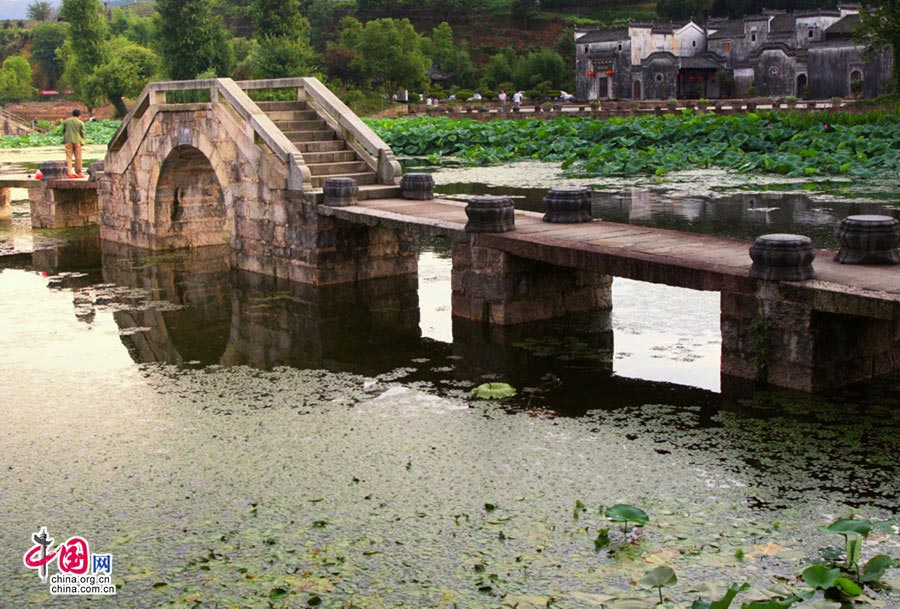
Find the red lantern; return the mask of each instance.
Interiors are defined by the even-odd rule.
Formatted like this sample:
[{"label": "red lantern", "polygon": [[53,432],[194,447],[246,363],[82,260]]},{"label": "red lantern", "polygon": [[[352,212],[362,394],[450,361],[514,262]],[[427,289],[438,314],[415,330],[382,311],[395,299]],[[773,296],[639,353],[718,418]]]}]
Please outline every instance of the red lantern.
[{"label": "red lantern", "polygon": [[595,76],[595,72],[592,70],[588,72],[588,77],[592,78],[593,77]]},{"label": "red lantern", "polygon": [[607,77],[611,77],[613,74],[614,73],[613,70],[610,69],[606,71],[606,73]]}]

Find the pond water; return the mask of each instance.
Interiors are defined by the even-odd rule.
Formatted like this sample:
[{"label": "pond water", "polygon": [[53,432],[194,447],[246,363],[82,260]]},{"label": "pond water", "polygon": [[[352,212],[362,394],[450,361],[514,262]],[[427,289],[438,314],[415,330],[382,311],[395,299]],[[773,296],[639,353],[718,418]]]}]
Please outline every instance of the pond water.
[{"label": "pond water", "polygon": [[[16,205],[13,221],[0,222],[0,404],[0,435],[4,472],[0,486],[1,606],[266,607],[652,607],[657,592],[637,585],[645,572],[662,563],[676,569],[678,584],[663,590],[677,607],[745,580],[753,587],[739,599],[766,598],[797,586],[797,572],[842,539],[818,529],[838,517],[899,518],[900,386],[894,379],[812,397],[783,391],[749,391],[719,384],[718,295],[615,280],[613,311],[491,333],[451,320],[448,247],[442,241],[422,241],[418,277],[370,282],[348,289],[313,289],[231,270],[225,247],[156,255],[100,242],[95,230],[30,232],[26,206]],[[55,597],[21,561],[41,525],[58,540],[81,534],[95,552],[112,554],[117,599]],[[646,212],[635,213],[635,197],[595,196],[599,214],[653,220],[665,206],[692,226],[746,216],[723,199],[682,205],[651,188]],[[628,538],[600,514],[615,502],[639,506],[650,515],[649,525]],[[519,394],[499,404],[471,399],[471,388],[490,380],[510,382]],[[887,528],[868,537],[862,555],[900,554],[900,537]],[[900,592],[887,587],[866,591],[873,607],[900,607]],[[462,190],[461,169],[438,172],[440,188]],[[892,569],[882,580],[900,590],[900,570]],[[611,528],[609,545],[594,546],[602,528]],[[803,206],[775,198],[770,207]]]}]

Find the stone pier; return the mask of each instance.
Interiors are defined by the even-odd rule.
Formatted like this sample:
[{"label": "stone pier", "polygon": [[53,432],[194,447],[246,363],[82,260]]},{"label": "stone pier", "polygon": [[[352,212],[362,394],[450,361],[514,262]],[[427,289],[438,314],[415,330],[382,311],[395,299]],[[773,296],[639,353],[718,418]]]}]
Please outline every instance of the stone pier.
[{"label": "stone pier", "polygon": [[848,385],[895,371],[900,367],[900,319],[880,317],[877,305],[858,310],[854,313],[819,310],[811,303],[798,301],[778,282],[763,282],[754,294],[722,293],[720,322],[722,337],[721,370],[723,377],[735,377],[810,392]]},{"label": "stone pier", "polygon": [[473,236],[463,241],[455,241],[452,246],[452,312],[454,317],[498,325],[521,324],[561,317],[573,313],[611,308],[611,276],[589,271],[555,266],[515,256],[505,252],[476,244],[477,237]]},{"label": "stone pier", "polygon": [[12,218],[12,208],[11,204],[12,200],[10,187],[2,187],[0,190],[0,220]]},{"label": "stone pier", "polygon": [[90,226],[99,224],[99,217],[97,183],[83,180],[60,179],[39,181],[29,188],[29,195],[32,227],[57,229]]}]

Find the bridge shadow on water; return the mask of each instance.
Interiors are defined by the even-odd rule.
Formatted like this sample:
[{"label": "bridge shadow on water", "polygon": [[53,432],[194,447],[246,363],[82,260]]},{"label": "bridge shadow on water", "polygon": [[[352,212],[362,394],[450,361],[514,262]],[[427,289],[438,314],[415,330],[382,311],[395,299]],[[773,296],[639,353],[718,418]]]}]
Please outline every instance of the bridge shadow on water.
[{"label": "bridge shadow on water", "polygon": [[[610,311],[601,311],[532,324],[494,328],[452,317],[447,309],[427,312],[452,332],[452,343],[423,336],[420,309],[420,292],[428,287],[415,274],[348,285],[316,287],[232,269],[228,245],[154,253],[89,237],[68,239],[59,247],[37,250],[32,254],[3,258],[3,266],[57,275],[53,288],[72,290],[76,318],[89,324],[100,309],[111,310],[123,344],[134,362],[196,367],[241,365],[267,370],[282,366],[353,373],[387,381],[423,384],[439,394],[463,395],[475,385],[495,380],[511,383],[520,393],[508,401],[509,408],[547,416],[583,414],[591,410],[624,408],[654,403],[701,408],[705,422],[722,409],[758,414],[754,399],[759,390],[750,383],[723,377],[721,392],[680,384],[622,376],[615,373],[616,348]],[[858,401],[862,393],[894,399],[898,392],[891,379],[828,394],[838,400]],[[442,247],[427,241],[425,248]],[[779,389],[777,395],[794,395]]]},{"label": "bridge shadow on water", "polygon": [[424,383],[437,393],[459,394],[480,383],[495,380],[511,383],[521,391],[509,401],[510,407],[549,415],[576,415],[598,408],[614,408],[651,403],[719,408],[722,396],[712,391],[684,385],[617,376],[614,372],[615,345],[610,312],[602,311],[538,323],[494,328],[452,317],[446,309],[428,312],[444,327],[443,336],[452,333],[452,343],[423,336],[420,320],[420,290],[429,288],[412,275],[334,286],[316,287],[232,269],[227,245],[154,253],[92,238],[34,252],[31,269],[60,276],[54,287],[73,290],[77,316],[88,323],[99,309],[110,308],[123,344],[134,362],[196,367],[245,365],[262,370],[285,366],[307,369],[324,369],[410,383]]}]

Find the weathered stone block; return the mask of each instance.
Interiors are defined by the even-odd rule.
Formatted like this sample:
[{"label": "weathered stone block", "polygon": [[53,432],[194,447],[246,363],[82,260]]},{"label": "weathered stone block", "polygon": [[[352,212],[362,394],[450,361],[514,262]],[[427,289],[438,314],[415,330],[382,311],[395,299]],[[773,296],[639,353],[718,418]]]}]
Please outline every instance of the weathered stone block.
[{"label": "weathered stone block", "polygon": [[806,236],[786,234],[770,234],[758,237],[750,250],[750,256],[753,261],[750,271],[751,277],[773,281],[798,281],[812,279],[815,275],[812,265],[815,255],[810,239]]},{"label": "weathered stone block", "polygon": [[843,264],[880,264],[893,265],[900,264],[900,255],[895,248],[900,240],[900,222],[893,217],[880,215],[857,215],[844,218],[835,233],[841,247],[834,260]]},{"label": "weathered stone block", "polygon": [[327,178],[323,187],[323,205],[330,206],[336,207],[357,205],[357,200],[358,188],[356,180],[352,178],[338,178]]},{"label": "weathered stone block", "polygon": [[400,184],[402,198],[413,200],[429,200],[433,199],[434,179],[432,175],[427,173],[409,173],[402,176]]},{"label": "weathered stone block", "polygon": [[591,190],[586,188],[552,188],[543,200],[547,210],[542,221],[552,223],[579,223],[591,221]]},{"label": "weathered stone block", "polygon": [[504,196],[495,196],[488,195],[471,198],[465,209],[468,220],[465,231],[472,233],[485,232],[505,232],[514,230],[515,226],[514,206],[511,198]]}]

